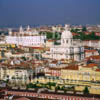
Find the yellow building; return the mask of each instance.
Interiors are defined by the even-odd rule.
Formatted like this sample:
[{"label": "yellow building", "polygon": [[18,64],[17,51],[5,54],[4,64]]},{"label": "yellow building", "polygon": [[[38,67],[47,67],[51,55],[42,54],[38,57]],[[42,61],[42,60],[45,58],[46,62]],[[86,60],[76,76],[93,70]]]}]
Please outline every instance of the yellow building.
[{"label": "yellow building", "polygon": [[83,91],[86,85],[89,89],[90,93],[95,94],[100,94],[100,83],[99,85],[100,79],[100,68],[99,70],[96,64],[89,64],[85,66],[70,66],[65,68],[61,70],[61,78],[64,79],[64,84],[68,84],[75,85],[75,90],[79,91]]},{"label": "yellow building", "polygon": [[96,64],[89,64],[86,66],[70,66],[65,68],[61,70],[61,78],[64,79],[74,80],[81,81],[100,81],[100,74],[99,69],[98,69]]},{"label": "yellow building", "polygon": [[81,91],[83,92],[86,86],[87,88],[88,86],[89,93],[94,94],[100,94],[100,69],[98,69],[97,64],[92,64],[94,63],[83,66],[69,66],[65,68],[62,68],[61,71],[61,75],[58,77],[54,77],[50,76],[50,73],[48,77],[47,75],[45,79],[45,77],[35,78],[36,79],[32,80],[32,83],[36,83],[38,81],[40,83],[47,84],[45,83],[51,82],[56,83],[56,86],[64,86],[68,87],[73,86],[75,87],[75,91]]}]

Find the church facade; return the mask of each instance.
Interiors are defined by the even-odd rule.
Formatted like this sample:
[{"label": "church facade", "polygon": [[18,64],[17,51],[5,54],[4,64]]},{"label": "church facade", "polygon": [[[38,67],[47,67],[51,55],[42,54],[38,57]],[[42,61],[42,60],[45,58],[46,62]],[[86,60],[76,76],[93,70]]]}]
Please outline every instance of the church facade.
[{"label": "church facade", "polygon": [[84,47],[78,44],[78,42],[75,46],[73,43],[74,40],[73,39],[72,33],[69,31],[69,27],[67,27],[66,26],[65,31],[62,32],[61,39],[61,45],[52,45],[54,46],[50,47],[50,51],[48,52],[49,51],[45,52],[46,53],[42,55],[45,57],[49,57],[48,58],[60,60],[63,59],[72,59],[76,61],[80,61],[84,59]]},{"label": "church facade", "polygon": [[9,29],[9,34],[10,35],[6,36],[5,40],[7,44],[13,44],[25,46],[36,47],[40,47],[45,45],[46,36],[42,35],[39,35],[38,31],[34,30],[32,31],[28,25],[28,28],[24,31],[22,27],[20,27],[19,32],[13,32],[10,30]]}]

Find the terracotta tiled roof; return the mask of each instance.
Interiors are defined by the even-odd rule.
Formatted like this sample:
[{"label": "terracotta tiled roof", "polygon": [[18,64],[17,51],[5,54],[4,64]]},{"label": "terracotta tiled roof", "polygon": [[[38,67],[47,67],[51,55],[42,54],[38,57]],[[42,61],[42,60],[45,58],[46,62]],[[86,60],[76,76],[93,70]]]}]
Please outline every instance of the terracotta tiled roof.
[{"label": "terracotta tiled roof", "polygon": [[57,60],[53,60],[52,63],[57,64],[58,61]]},{"label": "terracotta tiled roof", "polygon": [[100,72],[100,69],[96,69],[96,71]]},{"label": "terracotta tiled roof", "polygon": [[41,47],[31,47],[32,49],[36,49],[43,50],[45,48]]},{"label": "terracotta tiled roof", "polygon": [[85,52],[88,52],[86,53],[91,52],[96,52],[98,50],[85,50]]},{"label": "terracotta tiled roof", "polygon": [[92,42],[96,42],[96,43],[100,41],[100,40],[85,40],[82,42],[87,42],[91,41]]},{"label": "terracotta tiled roof", "polygon": [[100,36],[100,32],[96,32],[95,35]]},{"label": "terracotta tiled roof", "polygon": [[15,99],[18,100],[30,100],[30,99],[23,97],[24,98]]},{"label": "terracotta tiled roof", "polygon": [[92,68],[99,65],[95,64],[96,63],[90,63],[92,64],[87,64],[89,65],[83,67]]},{"label": "terracotta tiled roof", "polygon": [[72,33],[73,36],[79,36],[79,34],[77,33]]},{"label": "terracotta tiled roof", "polygon": [[65,59],[61,59],[61,61],[65,61]]},{"label": "terracotta tiled roof", "polygon": [[69,66],[65,68],[62,69],[71,70],[78,70],[79,68],[76,64],[76,67],[74,64],[73,66]]},{"label": "terracotta tiled roof", "polygon": [[21,47],[26,48],[38,49],[43,50],[45,48],[41,47],[37,47],[27,46],[21,46],[20,44]]},{"label": "terracotta tiled roof", "polygon": [[89,58],[96,59],[100,59],[100,56],[92,56]]},{"label": "terracotta tiled roof", "polygon": [[87,35],[91,34],[91,32],[85,32],[86,36]]},{"label": "terracotta tiled roof", "polygon": [[48,68],[51,70],[61,70],[63,68]]},{"label": "terracotta tiled roof", "polygon": [[46,40],[49,42],[54,42],[56,40]]}]

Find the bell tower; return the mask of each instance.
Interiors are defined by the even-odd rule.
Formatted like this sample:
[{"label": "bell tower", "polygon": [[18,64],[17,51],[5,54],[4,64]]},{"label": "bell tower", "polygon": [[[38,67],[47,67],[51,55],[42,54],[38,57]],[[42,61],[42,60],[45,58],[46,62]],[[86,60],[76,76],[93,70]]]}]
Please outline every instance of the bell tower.
[{"label": "bell tower", "polygon": [[9,36],[13,35],[12,34],[12,29],[10,27],[9,32]]},{"label": "bell tower", "polygon": [[20,26],[19,31],[19,32],[22,36],[24,33],[22,26]]}]

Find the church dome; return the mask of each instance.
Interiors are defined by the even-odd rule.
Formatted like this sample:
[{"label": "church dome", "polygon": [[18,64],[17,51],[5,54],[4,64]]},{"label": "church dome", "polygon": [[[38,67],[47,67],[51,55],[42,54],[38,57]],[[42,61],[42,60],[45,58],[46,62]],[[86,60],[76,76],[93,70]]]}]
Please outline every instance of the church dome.
[{"label": "church dome", "polygon": [[68,30],[66,30],[62,32],[61,38],[71,38],[69,39],[73,38],[73,37],[72,33]]}]

